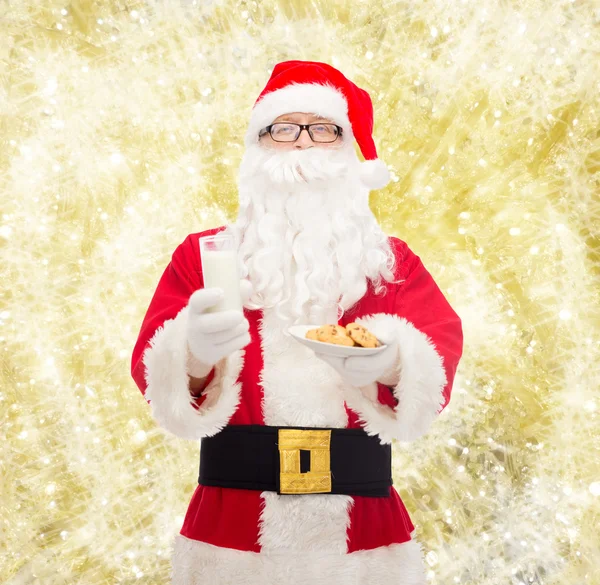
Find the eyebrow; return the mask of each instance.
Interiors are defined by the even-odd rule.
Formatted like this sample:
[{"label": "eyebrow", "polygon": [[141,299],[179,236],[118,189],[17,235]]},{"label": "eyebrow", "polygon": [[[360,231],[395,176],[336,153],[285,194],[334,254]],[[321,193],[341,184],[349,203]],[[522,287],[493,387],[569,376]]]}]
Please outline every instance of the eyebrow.
[{"label": "eyebrow", "polygon": [[[275,121],[280,122],[284,122],[286,121],[291,122],[295,122],[298,115],[291,114],[285,116],[285,119],[280,120],[278,119]],[[328,120],[328,118],[320,117],[321,116],[317,116],[313,117],[313,122],[316,122]]]}]

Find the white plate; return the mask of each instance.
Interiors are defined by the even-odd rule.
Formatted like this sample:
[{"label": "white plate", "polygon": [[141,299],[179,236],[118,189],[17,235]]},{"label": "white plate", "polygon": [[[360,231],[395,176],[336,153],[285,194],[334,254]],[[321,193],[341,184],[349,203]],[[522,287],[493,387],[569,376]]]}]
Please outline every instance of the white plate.
[{"label": "white plate", "polygon": [[315,341],[305,337],[306,332],[319,326],[315,325],[297,325],[289,328],[288,331],[296,340],[317,352],[330,355],[345,357],[354,356],[363,356],[375,354],[385,349],[387,346],[382,344],[379,348],[369,348],[344,346],[330,343]]}]

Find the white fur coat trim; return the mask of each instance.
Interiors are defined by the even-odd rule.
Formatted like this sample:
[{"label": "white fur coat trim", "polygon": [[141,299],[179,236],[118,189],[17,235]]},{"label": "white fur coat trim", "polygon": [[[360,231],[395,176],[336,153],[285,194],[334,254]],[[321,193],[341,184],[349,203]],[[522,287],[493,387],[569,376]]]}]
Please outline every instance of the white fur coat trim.
[{"label": "white fur coat trim", "polygon": [[389,314],[380,313],[357,319],[357,322],[365,326],[377,336],[386,339],[392,337],[398,341],[398,356],[399,382],[393,388],[393,392],[399,404],[393,409],[378,402],[376,395],[376,383],[362,388],[350,386],[344,388],[347,405],[359,415],[368,434],[379,436],[382,443],[391,443],[393,439],[404,441],[413,441],[424,435],[440,411],[444,401],[443,392],[447,380],[442,357],[429,337],[417,329],[404,318]]},{"label": "white fur coat trim", "polygon": [[[348,418],[344,404],[341,380],[335,370],[317,358],[312,350],[297,342],[285,329],[272,310],[265,310],[260,324],[261,344],[263,356],[263,369],[261,373],[263,392],[262,406],[265,424],[273,426],[346,427]],[[290,551],[318,551],[322,553],[341,554],[347,552],[347,531],[350,520],[350,510],[353,500],[350,495],[318,494],[288,496],[270,492],[263,492],[259,526],[259,543],[263,552],[270,554],[284,554]]]},{"label": "white fur coat trim", "polygon": [[295,112],[301,112],[312,113],[334,121],[343,128],[344,138],[350,141],[354,138],[348,115],[348,105],[344,96],[334,86],[315,83],[296,83],[268,93],[256,103],[252,111],[249,126],[245,138],[247,147],[257,143],[259,131],[270,124],[278,117],[284,114]]},{"label": "white fur coat trim", "polygon": [[415,540],[403,543],[345,554],[338,554],[322,551],[276,554],[258,553],[219,547],[187,538],[179,534],[175,538],[171,578],[171,585],[379,585],[426,585],[425,568],[420,544]]},{"label": "white fur coat trim", "polygon": [[182,438],[195,440],[218,433],[227,423],[237,408],[240,398],[240,386],[237,381],[242,365],[243,350],[235,352],[215,365],[215,375],[205,390],[206,398],[198,410],[193,407],[194,400],[189,391],[189,377],[186,366],[188,357],[186,331],[188,311],[187,305],[172,319],[165,321],[162,327],[158,328],[143,356],[147,386],[145,397],[149,400],[153,416],[161,427]]}]

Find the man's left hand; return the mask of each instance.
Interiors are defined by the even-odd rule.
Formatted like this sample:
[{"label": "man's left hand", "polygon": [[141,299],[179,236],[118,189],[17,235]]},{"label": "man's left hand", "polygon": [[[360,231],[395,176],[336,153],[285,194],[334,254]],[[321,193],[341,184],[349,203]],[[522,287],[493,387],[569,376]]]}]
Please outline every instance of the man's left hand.
[{"label": "man's left hand", "polygon": [[378,353],[366,356],[360,356],[344,357],[315,352],[316,356],[333,367],[348,384],[358,387],[365,386],[377,381],[382,381],[384,377],[386,382],[392,379],[395,383],[395,370],[399,367],[399,359],[398,344],[395,339],[386,343],[387,347]]}]

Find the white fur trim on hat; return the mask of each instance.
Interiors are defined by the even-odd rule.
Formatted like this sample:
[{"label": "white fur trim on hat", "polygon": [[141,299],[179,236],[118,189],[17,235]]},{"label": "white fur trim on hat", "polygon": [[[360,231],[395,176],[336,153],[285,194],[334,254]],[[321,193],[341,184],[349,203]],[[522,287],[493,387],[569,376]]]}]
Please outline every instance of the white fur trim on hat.
[{"label": "white fur trim on hat", "polygon": [[310,113],[330,119],[343,128],[345,139],[350,140],[354,138],[348,115],[348,105],[346,99],[336,88],[329,84],[309,83],[298,83],[289,85],[266,94],[253,108],[248,129],[246,135],[246,146],[257,144],[259,131],[270,124],[278,117],[284,114],[296,112]]},{"label": "white fur trim on hat", "polygon": [[379,159],[363,161],[360,166],[360,176],[363,184],[371,189],[377,189],[385,187],[390,182],[391,178],[389,170],[383,161]]}]

